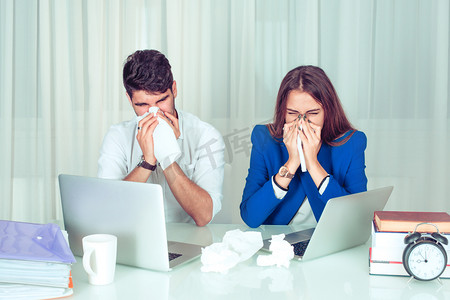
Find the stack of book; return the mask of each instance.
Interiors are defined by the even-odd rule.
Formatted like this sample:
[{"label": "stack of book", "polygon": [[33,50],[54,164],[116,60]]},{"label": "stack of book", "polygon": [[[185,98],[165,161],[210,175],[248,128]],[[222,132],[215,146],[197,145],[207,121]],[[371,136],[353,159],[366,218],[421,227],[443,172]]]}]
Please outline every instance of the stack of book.
[{"label": "stack of book", "polygon": [[73,293],[73,287],[71,273],[71,265],[76,261],[70,249],[67,241],[58,225],[50,223],[48,224],[40,224],[0,220],[0,299],[48,299],[68,296]]},{"label": "stack of book", "polygon": [[[450,215],[444,212],[416,212],[394,211],[376,211],[374,214],[374,219],[372,223],[372,244],[369,250],[369,273],[375,275],[388,275],[409,276],[403,265],[402,259],[404,250],[407,245],[404,242],[405,236],[414,231],[418,223],[433,223],[439,228],[439,232],[450,241]],[[417,228],[417,232],[426,233],[436,232],[436,228],[431,225],[422,225]],[[441,278],[450,278],[450,269],[448,266],[441,276]],[[450,260],[450,245],[442,245],[445,249]]]}]

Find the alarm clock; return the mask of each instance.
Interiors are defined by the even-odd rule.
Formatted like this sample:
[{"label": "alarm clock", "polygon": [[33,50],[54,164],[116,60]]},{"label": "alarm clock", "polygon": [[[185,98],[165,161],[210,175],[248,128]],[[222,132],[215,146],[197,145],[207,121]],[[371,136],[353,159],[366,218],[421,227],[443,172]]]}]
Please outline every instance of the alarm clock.
[{"label": "alarm clock", "polygon": [[[430,223],[421,223],[415,226],[414,232],[407,235],[404,239],[404,243],[407,245],[404,250],[402,259],[403,265],[408,274],[419,280],[428,281],[438,278],[445,270],[447,263],[447,254],[442,244],[448,245],[448,241],[446,237],[440,234],[437,225]],[[437,231],[430,234],[422,234],[416,231],[419,226],[425,224],[433,225]]]}]

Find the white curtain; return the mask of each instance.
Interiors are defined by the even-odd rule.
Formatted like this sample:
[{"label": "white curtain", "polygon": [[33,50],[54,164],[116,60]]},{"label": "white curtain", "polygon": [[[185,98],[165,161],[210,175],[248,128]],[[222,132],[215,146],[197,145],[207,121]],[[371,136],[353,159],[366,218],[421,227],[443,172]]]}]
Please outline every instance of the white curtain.
[{"label": "white curtain", "polygon": [[215,126],[223,134],[226,144],[227,175],[224,188],[224,221],[240,222],[239,206],[250,157],[250,134],[254,125],[269,122],[272,118],[277,90],[284,75],[296,65],[313,64],[322,67],[334,83],[349,118],[355,126],[369,136],[366,160],[369,189],[393,184],[395,188],[386,209],[450,211],[450,200],[446,185],[450,182],[448,153],[450,149],[449,69],[450,7],[448,0],[344,0],[338,1],[250,0],[1,0],[0,5],[0,198],[0,218],[38,222],[62,219],[57,175],[61,173],[96,176],[99,149],[104,135],[110,125],[132,118],[133,112],[126,98],[121,79],[122,66],[126,57],[137,49],[154,48],[166,54],[172,65],[179,92],[176,102],[178,108],[191,112]]}]

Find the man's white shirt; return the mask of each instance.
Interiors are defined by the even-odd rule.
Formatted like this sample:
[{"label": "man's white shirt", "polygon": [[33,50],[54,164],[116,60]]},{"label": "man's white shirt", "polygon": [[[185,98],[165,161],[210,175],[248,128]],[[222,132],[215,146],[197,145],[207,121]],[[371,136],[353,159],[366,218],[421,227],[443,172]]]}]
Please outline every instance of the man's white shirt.
[{"label": "man's white shirt", "polygon": [[[221,209],[222,191],[224,172],[224,152],[225,146],[221,134],[212,126],[189,113],[177,110],[179,123],[180,135],[177,141],[183,154],[176,161],[186,176],[195,183],[209,193],[213,202],[213,216]],[[112,179],[123,179],[134,169],[141,159],[142,151],[136,138],[137,130],[136,118],[111,126],[104,138],[98,162],[98,177]],[[162,170],[158,163],[156,170],[152,172],[147,182],[161,184],[164,196],[166,222],[194,222],[192,218],[186,213],[175,198],[166,180]]]}]

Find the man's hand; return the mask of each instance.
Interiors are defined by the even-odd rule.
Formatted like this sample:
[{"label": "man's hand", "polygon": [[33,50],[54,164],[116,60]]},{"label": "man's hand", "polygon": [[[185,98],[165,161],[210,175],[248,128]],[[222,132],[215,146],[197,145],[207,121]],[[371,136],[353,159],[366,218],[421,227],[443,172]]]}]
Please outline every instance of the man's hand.
[{"label": "man's hand", "polygon": [[194,220],[197,226],[205,226],[212,220],[213,202],[211,197],[208,192],[189,179],[176,162],[174,162],[164,170],[164,175],[174,196],[180,205]]},{"label": "man's hand", "polygon": [[167,112],[164,113],[164,114],[160,111],[162,110],[158,110],[157,115],[158,116],[164,119],[170,126],[174,132],[176,139],[178,139],[180,135],[179,125],[178,118],[177,118],[173,115]]},{"label": "man's hand", "polygon": [[149,164],[155,165],[157,160],[154,154],[154,150],[153,133],[158,123],[157,117],[151,113],[142,119],[138,124],[138,132],[136,137],[137,139],[145,159]]}]

